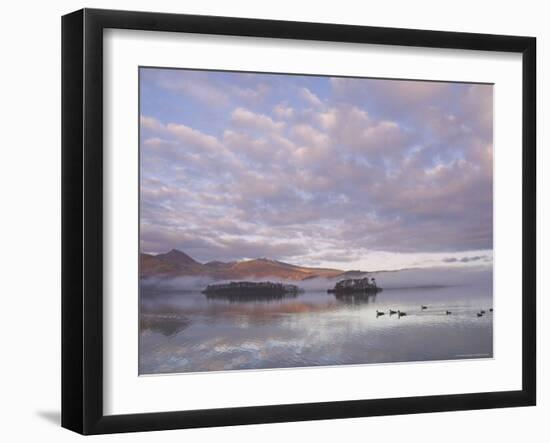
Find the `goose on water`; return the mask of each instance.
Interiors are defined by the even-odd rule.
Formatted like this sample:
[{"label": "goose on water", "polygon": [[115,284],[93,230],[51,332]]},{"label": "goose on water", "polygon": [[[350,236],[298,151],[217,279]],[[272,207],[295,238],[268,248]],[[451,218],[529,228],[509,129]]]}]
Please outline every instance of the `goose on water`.
[{"label": "goose on water", "polygon": [[397,313],[397,311],[390,309],[389,310],[389,314],[392,315]]},{"label": "goose on water", "polygon": [[421,305],[421,310],[426,310],[428,307],[424,305]]},{"label": "goose on water", "polygon": [[376,310],[376,315],[379,316],[383,315],[386,313]]},{"label": "goose on water", "polygon": [[398,309],[397,313],[399,317],[404,316],[408,315],[405,313],[407,312],[403,312],[399,310]]},{"label": "goose on water", "polygon": [[482,312],[478,312],[477,315],[477,317],[482,317],[483,315],[483,313]]},{"label": "goose on water", "polygon": [[445,313],[446,315],[450,315],[452,312],[448,310],[446,310]]}]

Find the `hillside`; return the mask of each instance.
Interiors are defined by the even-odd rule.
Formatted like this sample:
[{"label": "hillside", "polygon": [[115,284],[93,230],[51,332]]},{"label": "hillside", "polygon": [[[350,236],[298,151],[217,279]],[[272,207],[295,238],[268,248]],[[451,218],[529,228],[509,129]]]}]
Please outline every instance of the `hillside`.
[{"label": "hillside", "polygon": [[166,253],[156,255],[141,253],[140,258],[140,274],[141,278],[153,277],[205,276],[221,280],[240,280],[248,278],[277,278],[287,280],[303,280],[318,277],[332,278],[342,275],[344,271],[333,269],[303,267],[265,258],[261,258],[234,262],[213,261],[202,264],[183,252],[174,249]]}]

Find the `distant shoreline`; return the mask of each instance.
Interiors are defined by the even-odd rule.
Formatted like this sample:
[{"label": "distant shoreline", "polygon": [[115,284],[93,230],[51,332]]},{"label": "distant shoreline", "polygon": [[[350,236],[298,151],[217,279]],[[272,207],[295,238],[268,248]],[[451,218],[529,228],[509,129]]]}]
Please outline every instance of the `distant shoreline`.
[{"label": "distant shoreline", "polygon": [[[200,293],[204,290],[199,288],[193,289],[188,288],[166,287],[161,286],[142,285],[141,281],[139,286],[141,290],[156,292],[156,291],[166,293],[172,292],[175,293]],[[463,285],[422,285],[418,286],[412,286],[394,287],[384,288],[384,292],[390,291],[403,290],[431,290],[462,286]],[[325,292],[325,289],[314,289],[302,288],[301,293],[310,293]]]},{"label": "distant shoreline", "polygon": [[385,291],[398,290],[405,290],[426,289],[440,289],[444,288],[462,286],[460,285],[420,285],[418,286],[412,286],[394,287],[390,287],[384,288]]}]

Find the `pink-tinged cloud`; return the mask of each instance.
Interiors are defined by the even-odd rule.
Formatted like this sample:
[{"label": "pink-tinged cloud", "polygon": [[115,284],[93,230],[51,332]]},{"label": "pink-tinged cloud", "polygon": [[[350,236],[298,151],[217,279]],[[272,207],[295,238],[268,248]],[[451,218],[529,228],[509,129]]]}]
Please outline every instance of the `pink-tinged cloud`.
[{"label": "pink-tinged cloud", "polygon": [[[437,258],[474,257],[489,254],[468,251],[491,251],[493,196],[492,85],[471,84],[228,73],[170,72],[170,87],[159,81],[159,72],[144,76],[140,144],[142,164],[141,202],[142,249],[154,253],[177,247],[202,260],[264,256],[296,262],[322,264],[353,260],[377,250],[390,254],[445,254]],[[214,105],[214,94],[190,92],[186,89],[197,86],[224,92],[224,106]]]}]

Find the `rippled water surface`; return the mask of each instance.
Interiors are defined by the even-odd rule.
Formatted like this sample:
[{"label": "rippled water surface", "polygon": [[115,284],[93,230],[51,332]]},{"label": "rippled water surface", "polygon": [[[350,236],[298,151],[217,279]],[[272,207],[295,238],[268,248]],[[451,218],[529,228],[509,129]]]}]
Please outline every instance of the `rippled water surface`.
[{"label": "rippled water surface", "polygon": [[[320,290],[306,292],[293,297],[265,300],[247,296],[226,298],[209,298],[197,291],[164,291],[142,288],[140,306],[140,374],[271,368],[441,360],[492,357],[493,336],[492,293],[485,286],[459,286],[401,289],[388,289],[374,296],[354,296],[338,297]],[[389,309],[405,311],[407,316],[389,315]],[[480,317],[475,314],[483,309],[487,313]],[[377,317],[377,310],[386,313]],[[422,310],[420,305],[426,305],[428,309]]]}]

